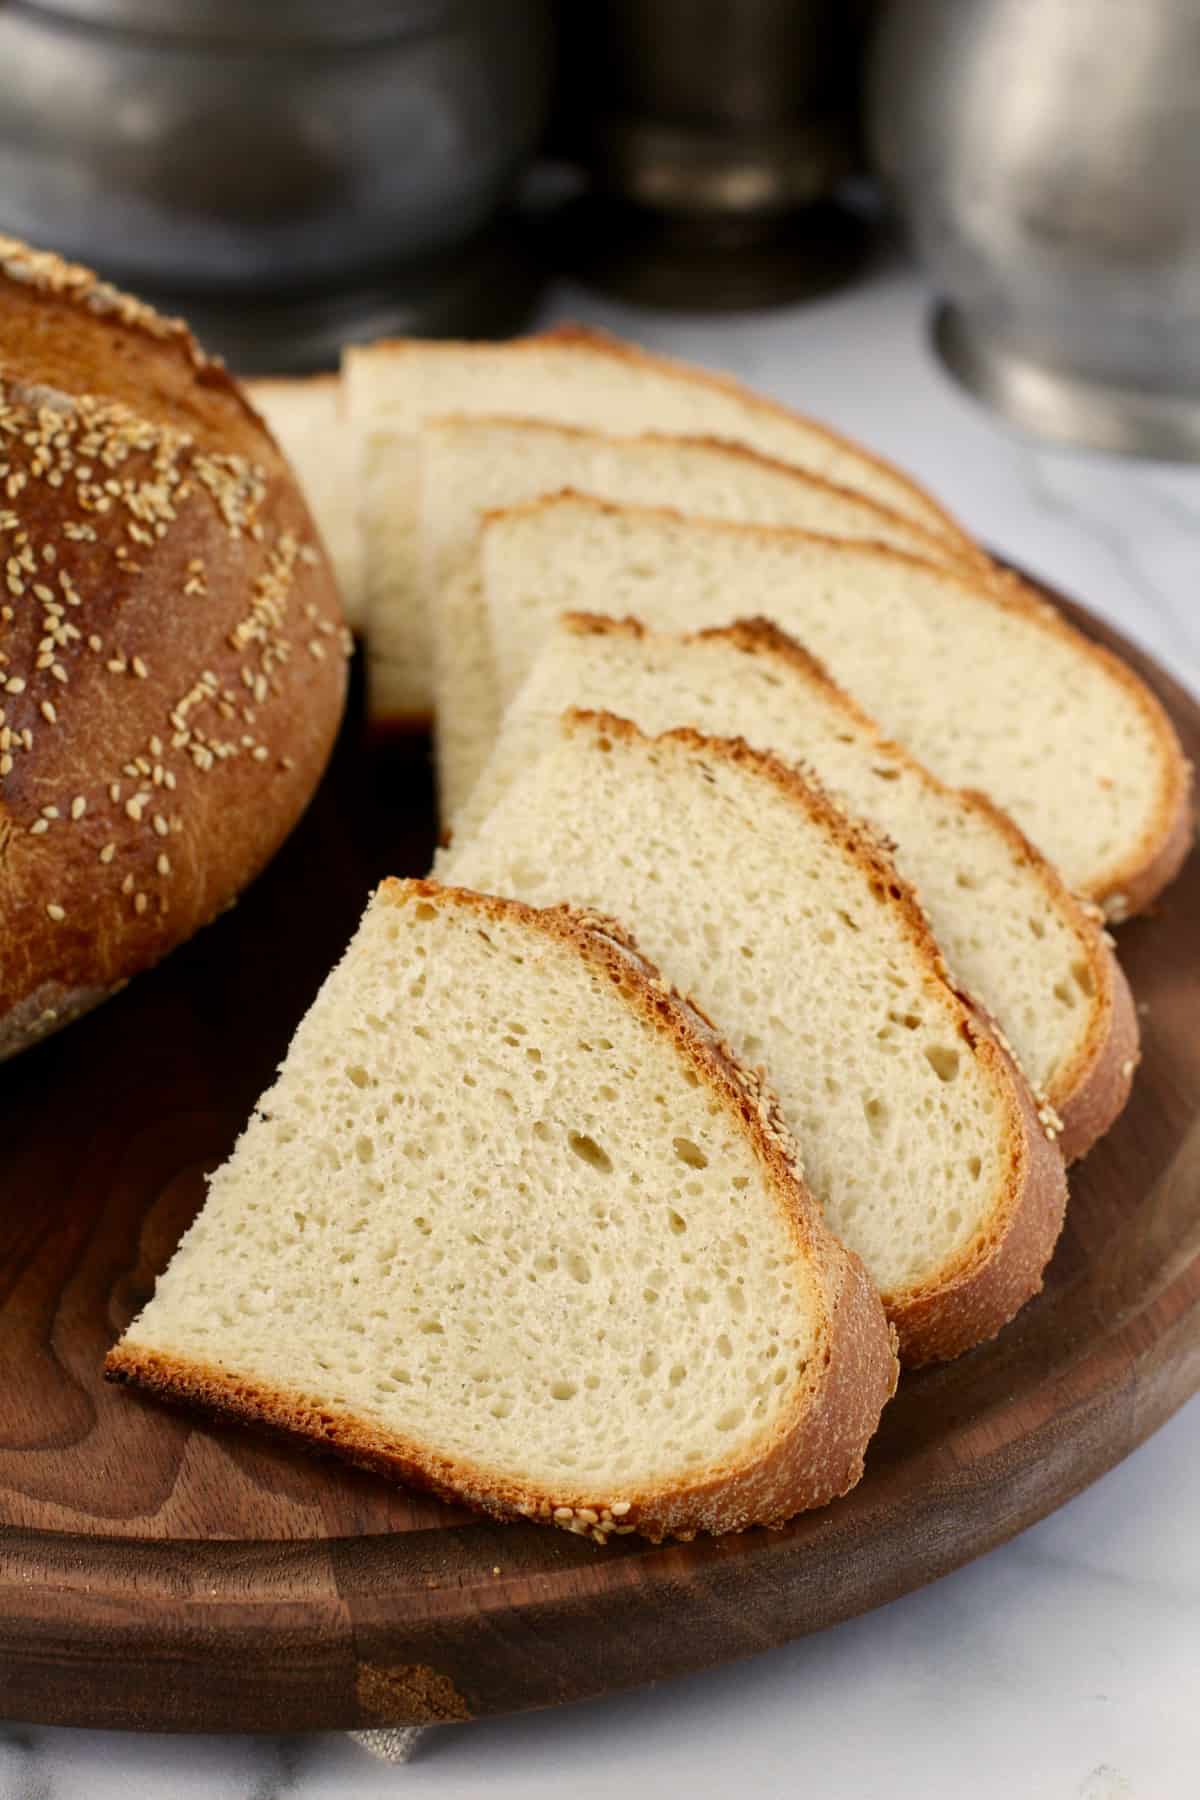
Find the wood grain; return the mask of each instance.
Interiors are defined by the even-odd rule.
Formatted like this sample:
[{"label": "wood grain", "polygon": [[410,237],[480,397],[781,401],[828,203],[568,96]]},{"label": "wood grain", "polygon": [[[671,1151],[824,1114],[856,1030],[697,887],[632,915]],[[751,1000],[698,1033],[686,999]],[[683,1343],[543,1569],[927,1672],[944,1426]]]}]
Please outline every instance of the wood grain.
[{"label": "wood grain", "polygon": [[[424,871],[432,851],[433,819],[426,747],[365,748],[354,710],[327,780],[302,828],[240,907],[96,1015],[0,1071],[0,1368],[0,1715],[33,1721],[180,1730],[294,1730],[476,1716],[582,1698],[752,1653],[885,1602],[987,1550],[1067,1499],[1130,1451],[1200,1386],[1200,858],[1193,856],[1154,914],[1123,929],[1119,950],[1142,1008],[1145,1058],[1126,1116],[1074,1175],[1067,1225],[1043,1293],[996,1342],[950,1365],[906,1377],[870,1451],[865,1479],[850,1497],[783,1530],[656,1548],[628,1538],[603,1550],[557,1532],[491,1523],[239,1433],[198,1424],[101,1383],[102,1354],[141,1302],[201,1199],[203,1173],[222,1159],[381,874]],[[1076,623],[1129,658],[1161,694],[1193,758],[1200,759],[1200,706],[1114,633],[1071,607]]]}]

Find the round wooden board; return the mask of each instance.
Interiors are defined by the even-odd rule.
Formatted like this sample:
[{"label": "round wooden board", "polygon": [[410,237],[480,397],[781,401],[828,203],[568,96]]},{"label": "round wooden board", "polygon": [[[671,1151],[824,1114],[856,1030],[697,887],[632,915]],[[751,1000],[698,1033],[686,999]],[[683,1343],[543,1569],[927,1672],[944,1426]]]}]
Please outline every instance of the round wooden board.
[{"label": "round wooden board", "polygon": [[[869,1454],[865,1479],[848,1498],[783,1530],[656,1548],[630,1537],[602,1549],[554,1530],[493,1524],[236,1431],[200,1424],[101,1383],[103,1353],[143,1300],[202,1196],[202,1173],[224,1157],[321,979],[346,942],[376,877],[427,868],[434,832],[426,745],[368,756],[353,711],[322,794],[282,856],[236,910],[96,1015],[0,1071],[3,1201],[0,1234],[0,1715],[30,1721],[177,1730],[284,1731],[465,1718],[588,1697],[755,1652],[888,1601],[993,1547],[1060,1504],[1127,1454],[1200,1385],[1200,857],[1193,857],[1154,915],[1123,929],[1120,950],[1143,1014],[1145,1059],[1126,1116],[1073,1177],[1069,1218],[1043,1293],[995,1342],[951,1365],[905,1378]],[[1192,757],[1200,760],[1200,706],[1095,618],[1069,608],[1083,628],[1127,657],[1164,699]]]}]

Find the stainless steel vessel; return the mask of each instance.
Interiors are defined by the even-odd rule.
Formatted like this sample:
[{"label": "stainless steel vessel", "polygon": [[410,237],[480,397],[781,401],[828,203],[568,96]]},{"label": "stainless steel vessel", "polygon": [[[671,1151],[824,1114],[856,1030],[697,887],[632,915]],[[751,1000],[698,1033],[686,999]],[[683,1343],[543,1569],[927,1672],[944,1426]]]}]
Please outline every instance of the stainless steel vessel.
[{"label": "stainless steel vessel", "polygon": [[408,266],[424,279],[430,263],[478,233],[501,204],[541,131],[549,86],[548,5],[542,0],[279,0],[30,0],[0,9],[0,227],[90,262],[143,291],[226,298],[346,290]]},{"label": "stainless steel vessel", "polygon": [[934,338],[947,364],[964,382],[1026,429],[1050,437],[1158,456],[1200,458],[1200,7],[1195,0],[890,0],[879,25],[869,73],[869,126],[874,152],[942,297]]}]

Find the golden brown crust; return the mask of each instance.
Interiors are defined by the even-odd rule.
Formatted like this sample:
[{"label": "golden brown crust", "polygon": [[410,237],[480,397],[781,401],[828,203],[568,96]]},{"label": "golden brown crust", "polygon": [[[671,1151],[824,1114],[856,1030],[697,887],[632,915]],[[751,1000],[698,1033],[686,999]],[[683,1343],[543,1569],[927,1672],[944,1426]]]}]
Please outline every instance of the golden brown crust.
[{"label": "golden brown crust", "polygon": [[541,334],[541,340],[581,344],[606,354],[729,393],[751,408],[804,426],[880,471],[907,490],[917,504],[923,520],[936,520],[936,532],[960,547],[969,559],[987,564],[990,560],[949,511],[907,473],[863,445],[827,425],[756,392],[729,375],[696,367],[676,359],[656,355],[595,327],[565,321]]},{"label": "golden brown crust", "polygon": [[[1062,1154],[1046,1130],[1043,1113],[1014,1062],[987,1031],[983,1015],[977,1014],[959,1027],[965,1043],[1001,1076],[1007,1074],[1007,1092],[1016,1102],[1008,1105],[1008,1175],[991,1220],[942,1272],[938,1282],[885,1298],[900,1338],[902,1362],[908,1368],[953,1358],[995,1335],[1042,1287],[1044,1272],[1061,1231],[1068,1195]],[[975,1011],[967,995],[957,995],[968,1015]]]},{"label": "golden brown crust", "polygon": [[1146,910],[1179,871],[1194,842],[1193,772],[1167,714],[1155,695],[1115,653],[1085,637],[1042,594],[1015,575],[992,565],[986,571],[952,568],[896,547],[841,539],[792,527],[759,525],[686,515],[677,509],[612,502],[570,488],[485,514],[485,524],[505,517],[528,516],[565,504],[615,516],[629,514],[697,524],[704,529],[770,545],[795,541],[802,545],[817,544],[833,557],[866,558],[889,565],[904,564],[966,591],[967,597],[1020,613],[1106,671],[1133,698],[1160,750],[1159,789],[1152,821],[1133,850],[1097,877],[1085,896],[1103,907],[1110,923],[1117,924]]},{"label": "golden brown crust", "polygon": [[[708,434],[674,434],[652,431],[618,434],[552,420],[502,413],[445,414],[429,416],[425,422],[427,428],[499,428],[512,433],[584,440],[598,443],[667,449],[692,448],[713,451],[858,509],[884,532],[898,530],[915,539],[923,556],[936,565],[979,572],[982,554],[975,546],[947,539],[859,491],[845,487],[737,441]],[[537,505],[536,499],[511,508],[485,509],[481,514],[481,523],[508,510],[523,510]]]},{"label": "golden brown crust", "polygon": [[563,906],[544,911],[427,881],[387,881],[378,899],[399,906],[423,902],[463,907],[487,920],[513,921],[569,946],[658,1032],[667,1036],[680,1056],[742,1127],[793,1233],[798,1255],[811,1271],[820,1322],[816,1347],[793,1414],[782,1419],[751,1460],[715,1466],[686,1487],[607,1494],[564,1486],[551,1495],[485,1468],[440,1455],[429,1446],[378,1431],[371,1423],[324,1406],[317,1397],[286,1393],[226,1372],[121,1343],[109,1353],[106,1375],[215,1414],[280,1430],[377,1472],[503,1517],[526,1517],[561,1526],[603,1542],[612,1534],[635,1530],[654,1539],[742,1529],[752,1524],[776,1523],[845,1492],[861,1474],[863,1451],[895,1386],[897,1369],[892,1338],[877,1297],[858,1261],[830,1236],[799,1175],[795,1149],[761,1080],[738,1065],[704,1018],[665,983],[617,924]]},{"label": "golden brown crust", "polygon": [[1068,1164],[1081,1158],[1115,1121],[1128,1100],[1140,1051],[1136,1011],[1125,975],[1096,915],[1068,889],[1055,867],[1044,858],[1008,814],[980,791],[957,790],[963,802],[985,815],[1008,840],[1014,852],[1037,875],[1049,903],[1071,924],[1087,968],[1090,988],[1088,1022],[1075,1055],[1047,1086],[1046,1098],[1062,1118],[1060,1149]]},{"label": "golden brown crust", "polygon": [[[537,353],[549,345],[573,346],[688,383],[726,393],[748,409],[802,426],[882,473],[912,496],[912,517],[933,534],[953,545],[962,559],[986,565],[989,560],[955,519],[919,484],[894,465],[830,427],[747,388],[732,377],[659,355],[593,327],[564,323],[543,332],[512,340],[505,348],[510,352]],[[382,339],[358,352],[351,350],[350,355],[429,353],[444,349],[456,355],[494,349],[463,341],[430,344],[418,339]]]},{"label": "golden brown crust", "polygon": [[270,438],[220,366],[203,357],[186,331],[75,269],[34,252],[18,258],[9,243],[0,274],[0,534],[6,581],[0,593],[0,894],[6,946],[0,962],[0,1055],[56,1028],[155,961],[230,903],[272,855],[307,804],[328,756],[343,703],[346,650],[333,580],[303,500]]},{"label": "golden brown crust", "polygon": [[[985,816],[991,828],[1005,838],[1015,859],[1024,865],[1042,889],[1046,903],[1070,928],[1088,971],[1090,993],[1087,1018],[1074,1055],[1053,1075],[1044,1095],[1063,1120],[1061,1150],[1068,1163],[1078,1159],[1108,1130],[1127,1102],[1139,1053],[1136,1011],[1123,974],[1099,924],[1070,891],[1054,867],[1041,855],[1011,818],[987,796],[976,791],[951,788],[920,764],[904,747],[885,737],[876,723],[832,677],[819,659],[767,618],[753,618],[684,635],[684,640],[725,642],[747,655],[768,656],[784,662],[801,678],[818,687],[856,728],[870,735],[880,755],[910,770],[931,792],[952,799],[957,806]],[[583,636],[654,636],[638,620],[577,612],[561,615],[564,628]]]},{"label": "golden brown crust", "polygon": [[1007,1171],[991,1218],[971,1242],[942,1268],[935,1283],[882,1296],[899,1337],[901,1360],[907,1367],[952,1357],[993,1336],[1040,1287],[1042,1274],[1061,1230],[1067,1192],[1063,1159],[1055,1144],[1061,1125],[1051,1107],[1039,1102],[975,1001],[955,987],[916,893],[895,868],[887,848],[863,822],[850,819],[813,779],[770,753],[756,751],[740,739],[714,739],[687,727],[648,737],[628,721],[607,713],[572,709],[563,715],[563,728],[632,743],[678,745],[689,754],[730,763],[767,779],[858,863],[878,904],[890,907],[902,925],[927,979],[937,985],[970,1054],[986,1069],[1004,1119]]}]

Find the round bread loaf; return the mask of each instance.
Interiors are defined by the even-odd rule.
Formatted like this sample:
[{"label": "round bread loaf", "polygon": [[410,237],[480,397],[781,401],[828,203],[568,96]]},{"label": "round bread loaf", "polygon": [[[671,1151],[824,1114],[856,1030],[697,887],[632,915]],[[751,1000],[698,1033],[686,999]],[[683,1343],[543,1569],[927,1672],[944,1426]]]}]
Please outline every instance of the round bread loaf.
[{"label": "round bread loaf", "polygon": [[205,356],[181,321],[166,319],[79,267],[0,236],[0,1001],[0,1058],[31,1044],[105,998],[224,909],[268,861],[303,811],[327,761],[343,706],[348,645],[331,570],[300,492],[267,429],[221,364]]}]

